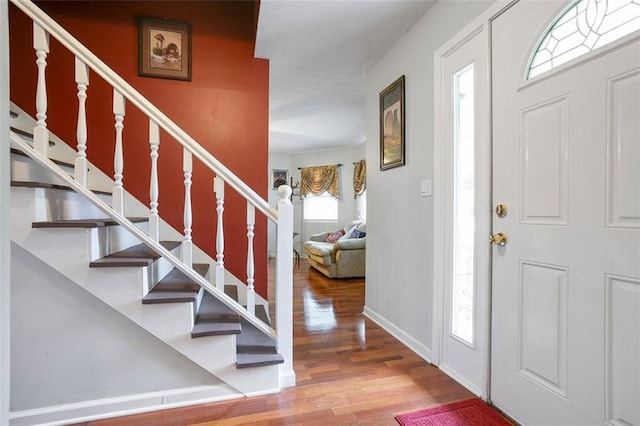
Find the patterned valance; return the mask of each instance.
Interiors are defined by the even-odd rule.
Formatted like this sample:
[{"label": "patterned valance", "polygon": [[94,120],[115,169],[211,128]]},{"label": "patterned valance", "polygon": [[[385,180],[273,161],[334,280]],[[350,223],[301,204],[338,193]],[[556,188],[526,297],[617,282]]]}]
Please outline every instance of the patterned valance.
[{"label": "patterned valance", "polygon": [[301,168],[301,196],[303,197],[310,193],[314,195],[320,195],[326,191],[334,197],[340,200],[339,170],[337,165],[329,165],[327,166],[305,167]]},{"label": "patterned valance", "polygon": [[366,189],[366,160],[364,159],[354,163],[353,181],[354,199],[362,195]]}]

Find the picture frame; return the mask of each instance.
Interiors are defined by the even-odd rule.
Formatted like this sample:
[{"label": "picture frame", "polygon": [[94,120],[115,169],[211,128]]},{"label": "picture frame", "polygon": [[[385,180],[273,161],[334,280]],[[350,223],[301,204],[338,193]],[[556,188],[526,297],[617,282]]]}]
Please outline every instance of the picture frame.
[{"label": "picture frame", "polygon": [[405,165],[405,76],[402,75],[380,93],[379,105],[380,121],[380,170],[385,170]]},{"label": "picture frame", "polygon": [[272,172],[272,189],[277,190],[281,185],[289,183],[288,182],[288,177],[289,171],[285,169],[273,169]]},{"label": "picture frame", "polygon": [[138,76],[191,81],[192,48],[191,43],[191,24],[187,23],[147,17],[138,17]]}]

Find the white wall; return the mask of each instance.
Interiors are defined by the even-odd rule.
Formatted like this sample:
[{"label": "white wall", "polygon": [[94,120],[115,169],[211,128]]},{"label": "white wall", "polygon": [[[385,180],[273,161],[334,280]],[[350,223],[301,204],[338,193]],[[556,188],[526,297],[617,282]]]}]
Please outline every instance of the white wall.
[{"label": "white wall", "polygon": [[[342,199],[339,201],[338,220],[332,223],[322,222],[318,223],[302,221],[302,202],[300,197],[293,196],[294,212],[294,231],[300,234],[294,241],[294,246],[302,255],[301,244],[312,234],[340,228],[343,224],[358,217],[358,207],[353,195],[353,162],[366,158],[366,143],[362,143],[352,148],[307,152],[292,154],[270,154],[269,169],[287,169],[294,182],[300,182],[300,172],[299,167],[304,167],[341,164],[340,173]],[[271,225],[269,229],[269,253],[275,253],[275,227]],[[278,200],[277,191],[270,189],[269,201],[270,205],[275,206]]]},{"label": "white wall", "polygon": [[10,147],[9,140],[9,55],[8,32],[8,1],[0,0],[0,378],[0,425],[8,424],[10,389],[9,379],[10,373],[10,260],[9,252],[10,248],[10,226],[9,219],[10,215],[9,160],[8,152]]},{"label": "white wall", "polygon": [[[432,335],[434,206],[432,197],[420,197],[420,180],[426,178],[433,179],[434,135],[434,51],[494,2],[477,0],[472,1],[440,1],[430,8],[425,15],[368,73],[366,87],[368,187],[367,200],[367,244],[365,313],[425,358],[431,360]],[[379,171],[379,93],[404,73],[406,77],[405,87],[406,165],[385,171]]]},{"label": "white wall", "polygon": [[27,410],[78,402],[197,386],[220,384],[219,380],[145,331],[17,245],[12,244],[11,311],[11,412]]},{"label": "white wall", "polygon": [[[292,163],[292,156],[289,154],[270,154],[268,168],[269,176],[267,181],[269,186],[268,189],[268,199],[269,205],[276,208],[279,198],[277,190],[272,189],[272,169],[289,170],[289,177],[293,168]],[[275,256],[276,250],[276,227],[274,223],[269,220],[268,223],[268,256]],[[299,232],[296,227],[294,223],[294,232]]]}]

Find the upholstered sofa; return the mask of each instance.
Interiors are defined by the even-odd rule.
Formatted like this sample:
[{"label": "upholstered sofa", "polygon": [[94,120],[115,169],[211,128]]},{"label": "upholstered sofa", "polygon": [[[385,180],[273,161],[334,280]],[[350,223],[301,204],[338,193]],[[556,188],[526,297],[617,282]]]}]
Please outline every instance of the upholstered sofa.
[{"label": "upholstered sofa", "polygon": [[330,278],[365,277],[366,231],[366,224],[362,221],[353,221],[346,224],[342,230],[333,232],[325,232],[312,235],[309,240],[304,242],[303,247],[311,266]]}]

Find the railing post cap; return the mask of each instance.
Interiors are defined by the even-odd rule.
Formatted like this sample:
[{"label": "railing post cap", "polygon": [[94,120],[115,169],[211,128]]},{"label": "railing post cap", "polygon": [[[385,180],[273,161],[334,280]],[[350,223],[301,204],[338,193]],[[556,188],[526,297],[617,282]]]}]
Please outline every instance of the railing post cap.
[{"label": "railing post cap", "polygon": [[291,204],[291,202],[290,197],[292,193],[292,189],[290,186],[286,185],[280,185],[278,188],[278,193],[280,198],[278,202],[279,205],[286,204],[286,205]]}]

